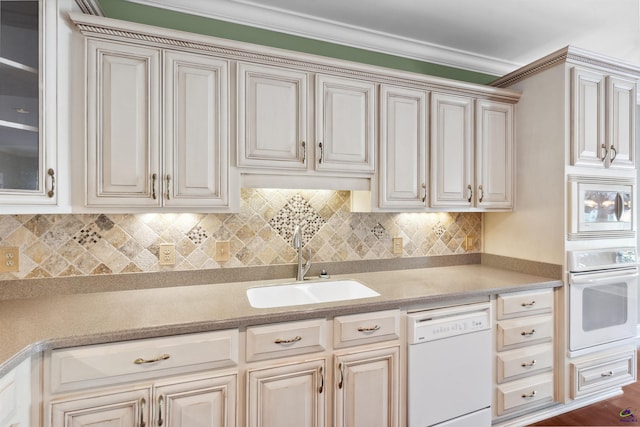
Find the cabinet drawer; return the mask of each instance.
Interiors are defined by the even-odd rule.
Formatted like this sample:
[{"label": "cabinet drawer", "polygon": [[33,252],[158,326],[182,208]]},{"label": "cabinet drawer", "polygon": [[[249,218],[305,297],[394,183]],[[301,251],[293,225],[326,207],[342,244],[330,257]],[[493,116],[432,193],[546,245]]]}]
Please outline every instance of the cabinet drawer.
[{"label": "cabinet drawer", "polygon": [[400,319],[399,310],[384,311],[335,317],[334,322],[334,345],[336,348],[363,344],[375,342],[398,339],[400,331]]},{"label": "cabinet drawer", "polygon": [[499,321],[497,325],[497,341],[498,351],[515,347],[551,341],[553,334],[553,315],[544,315],[542,316],[535,316]]},{"label": "cabinet drawer", "polygon": [[537,406],[547,402],[553,401],[554,386],[552,373],[547,373],[499,385],[497,389],[497,406],[496,410],[498,416],[502,415],[506,412],[514,411],[524,409],[531,406]]},{"label": "cabinet drawer", "polygon": [[636,381],[636,349],[630,348],[625,351],[575,363],[571,363],[571,397],[576,398],[609,388],[622,386]]},{"label": "cabinet drawer", "polygon": [[498,383],[500,383],[521,377],[536,374],[553,368],[553,347],[551,343],[546,344],[529,346],[519,349],[502,352],[497,355],[497,377]]},{"label": "cabinet drawer", "polygon": [[246,355],[247,361],[253,361],[321,351],[326,348],[326,319],[314,319],[312,320],[248,327],[246,334]]},{"label": "cabinet drawer", "polygon": [[499,295],[497,298],[497,318],[502,319],[506,318],[526,315],[550,313],[553,308],[553,289],[531,292],[519,292]]},{"label": "cabinet drawer", "polygon": [[52,393],[67,391],[169,375],[193,372],[234,365],[238,364],[238,340],[239,332],[235,330],[220,331],[132,341],[79,347],[52,351],[50,359],[51,381]]}]

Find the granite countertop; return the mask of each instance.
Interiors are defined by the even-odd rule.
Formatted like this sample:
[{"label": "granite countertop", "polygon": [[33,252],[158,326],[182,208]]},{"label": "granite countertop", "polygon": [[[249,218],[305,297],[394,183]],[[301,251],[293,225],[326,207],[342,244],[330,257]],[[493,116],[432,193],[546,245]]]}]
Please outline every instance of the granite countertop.
[{"label": "granite countertop", "polygon": [[214,330],[283,321],[340,315],[434,303],[470,297],[484,297],[497,293],[558,287],[563,285],[559,280],[475,264],[467,265],[339,275],[332,279],[355,279],[378,292],[381,296],[364,299],[298,306],[262,309],[252,308],[246,296],[246,289],[255,286],[292,282],[292,279],[227,283],[51,296],[0,301],[0,377],[28,357],[42,351],[51,349]]}]

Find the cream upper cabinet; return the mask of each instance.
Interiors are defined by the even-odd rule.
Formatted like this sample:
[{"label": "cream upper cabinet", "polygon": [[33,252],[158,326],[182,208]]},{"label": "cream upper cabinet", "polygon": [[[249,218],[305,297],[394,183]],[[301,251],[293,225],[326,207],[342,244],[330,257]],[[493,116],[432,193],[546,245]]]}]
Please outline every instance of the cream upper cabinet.
[{"label": "cream upper cabinet", "polygon": [[476,139],[475,150],[476,154],[475,163],[476,192],[475,197],[477,207],[485,209],[509,209],[513,207],[514,145],[513,112],[513,104],[484,100],[476,100]]},{"label": "cream upper cabinet", "polygon": [[494,209],[511,209],[513,205],[513,175],[514,153],[513,104],[482,99],[475,100],[469,97],[438,93],[432,95],[431,124],[431,207],[456,210],[477,209],[487,210]]},{"label": "cream upper cabinet", "polygon": [[430,192],[431,206],[435,208],[467,208],[472,206],[474,193],[473,161],[474,157],[473,146],[473,99],[469,97],[439,93],[432,94],[431,111],[431,173]]},{"label": "cream upper cabinet", "polygon": [[349,172],[366,172],[373,173],[375,169],[375,149],[376,145],[375,124],[376,112],[375,91],[376,87],[374,83],[366,81],[325,75],[316,75],[316,106],[315,110],[316,122],[316,169],[324,171]]},{"label": "cream upper cabinet", "polygon": [[337,384],[335,390],[335,427],[365,426],[370,427],[397,427],[399,423],[399,347],[390,347],[380,349],[368,350],[335,356],[335,366],[337,378]]},{"label": "cream upper cabinet", "polygon": [[303,170],[307,168],[308,151],[312,149],[309,145],[307,130],[307,87],[308,76],[305,72],[270,66],[238,63],[237,134],[238,138],[237,151],[238,166],[283,169]]},{"label": "cream upper cabinet", "polygon": [[[0,79],[2,86],[0,93],[0,204],[16,206],[57,206],[59,189],[58,152],[57,115],[60,107],[67,107],[64,103],[58,105],[57,75],[58,65],[57,45],[58,41],[58,13],[56,2],[28,1],[0,1],[0,38],[2,42],[0,49]],[[68,72],[61,61],[60,71]],[[63,52],[59,58],[66,58]],[[67,96],[61,93],[61,100]]]},{"label": "cream upper cabinet", "polygon": [[572,120],[571,133],[572,165],[611,168],[633,168],[635,164],[635,122],[636,100],[636,82],[631,79],[604,73],[600,71],[576,66],[571,68],[571,114]]},{"label": "cream upper cabinet", "polygon": [[421,90],[382,85],[380,89],[380,169],[378,174],[379,194],[378,206],[383,209],[423,209],[427,207],[427,166],[428,162],[427,123],[427,92]]},{"label": "cream upper cabinet", "polygon": [[158,49],[100,40],[88,39],[87,44],[87,75],[88,79],[87,98],[87,141],[86,150],[87,206],[114,205],[118,204],[130,206],[161,206],[158,187],[160,168],[160,69],[161,53]]},{"label": "cream upper cabinet", "polygon": [[[228,159],[228,62],[196,54],[167,51],[144,46],[92,39],[87,40],[88,89],[87,98],[87,195],[86,204],[90,207],[177,207],[211,209],[228,207],[230,203]],[[164,110],[160,101],[164,93]],[[164,63],[164,79],[160,69]]]}]

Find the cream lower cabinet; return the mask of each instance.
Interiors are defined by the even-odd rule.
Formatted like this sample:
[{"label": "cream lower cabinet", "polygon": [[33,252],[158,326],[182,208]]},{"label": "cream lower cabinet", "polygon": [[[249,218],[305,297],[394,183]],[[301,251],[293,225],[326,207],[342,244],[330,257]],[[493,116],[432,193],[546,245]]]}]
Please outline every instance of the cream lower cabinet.
[{"label": "cream lower cabinet", "polygon": [[224,209],[230,207],[230,196],[228,116],[228,61],[200,55],[141,45],[88,38],[87,43],[87,77],[86,205],[90,207],[132,207]]},{"label": "cream lower cabinet", "polygon": [[0,378],[0,426],[5,427],[28,427],[36,423],[31,423],[30,409],[31,395],[31,359],[27,359],[7,374]]},{"label": "cream lower cabinet", "polygon": [[555,398],[553,329],[554,330],[553,316],[554,298],[553,290],[518,292],[498,295],[495,300],[496,324],[495,380],[493,406],[494,420],[508,418],[526,414],[554,402]]},{"label": "cream lower cabinet", "polygon": [[235,426],[237,414],[238,376],[238,330],[228,330],[163,338],[54,350],[45,357],[45,427],[114,426],[160,426],[165,425],[189,427]]},{"label": "cream lower cabinet", "polygon": [[334,401],[335,407],[335,427],[397,427],[399,423],[398,395],[399,391],[399,347],[393,347],[351,352],[335,356],[334,363],[337,374],[337,382]]}]

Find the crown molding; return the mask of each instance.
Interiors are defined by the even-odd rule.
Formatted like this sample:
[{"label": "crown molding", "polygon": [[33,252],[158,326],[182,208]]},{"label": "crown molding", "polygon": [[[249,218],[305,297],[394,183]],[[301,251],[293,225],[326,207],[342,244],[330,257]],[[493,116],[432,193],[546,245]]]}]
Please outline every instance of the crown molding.
[{"label": "crown molding", "polygon": [[222,0],[190,0],[186,2],[178,0],[125,0],[130,2],[174,11],[263,29],[385,54],[493,75],[503,75],[523,65],[470,52],[452,49],[447,47],[386,33],[348,25],[279,9],[265,7],[240,1]]},{"label": "crown molding", "polygon": [[103,12],[98,0],[75,0],[76,4],[78,5],[82,12],[90,15],[99,16],[104,16],[104,12]]},{"label": "crown molding", "polygon": [[572,46],[567,46],[516,70],[490,83],[491,86],[505,88],[510,86],[533,75],[560,64],[576,64],[585,65],[629,76],[636,79],[640,78],[640,67],[603,55]]}]

